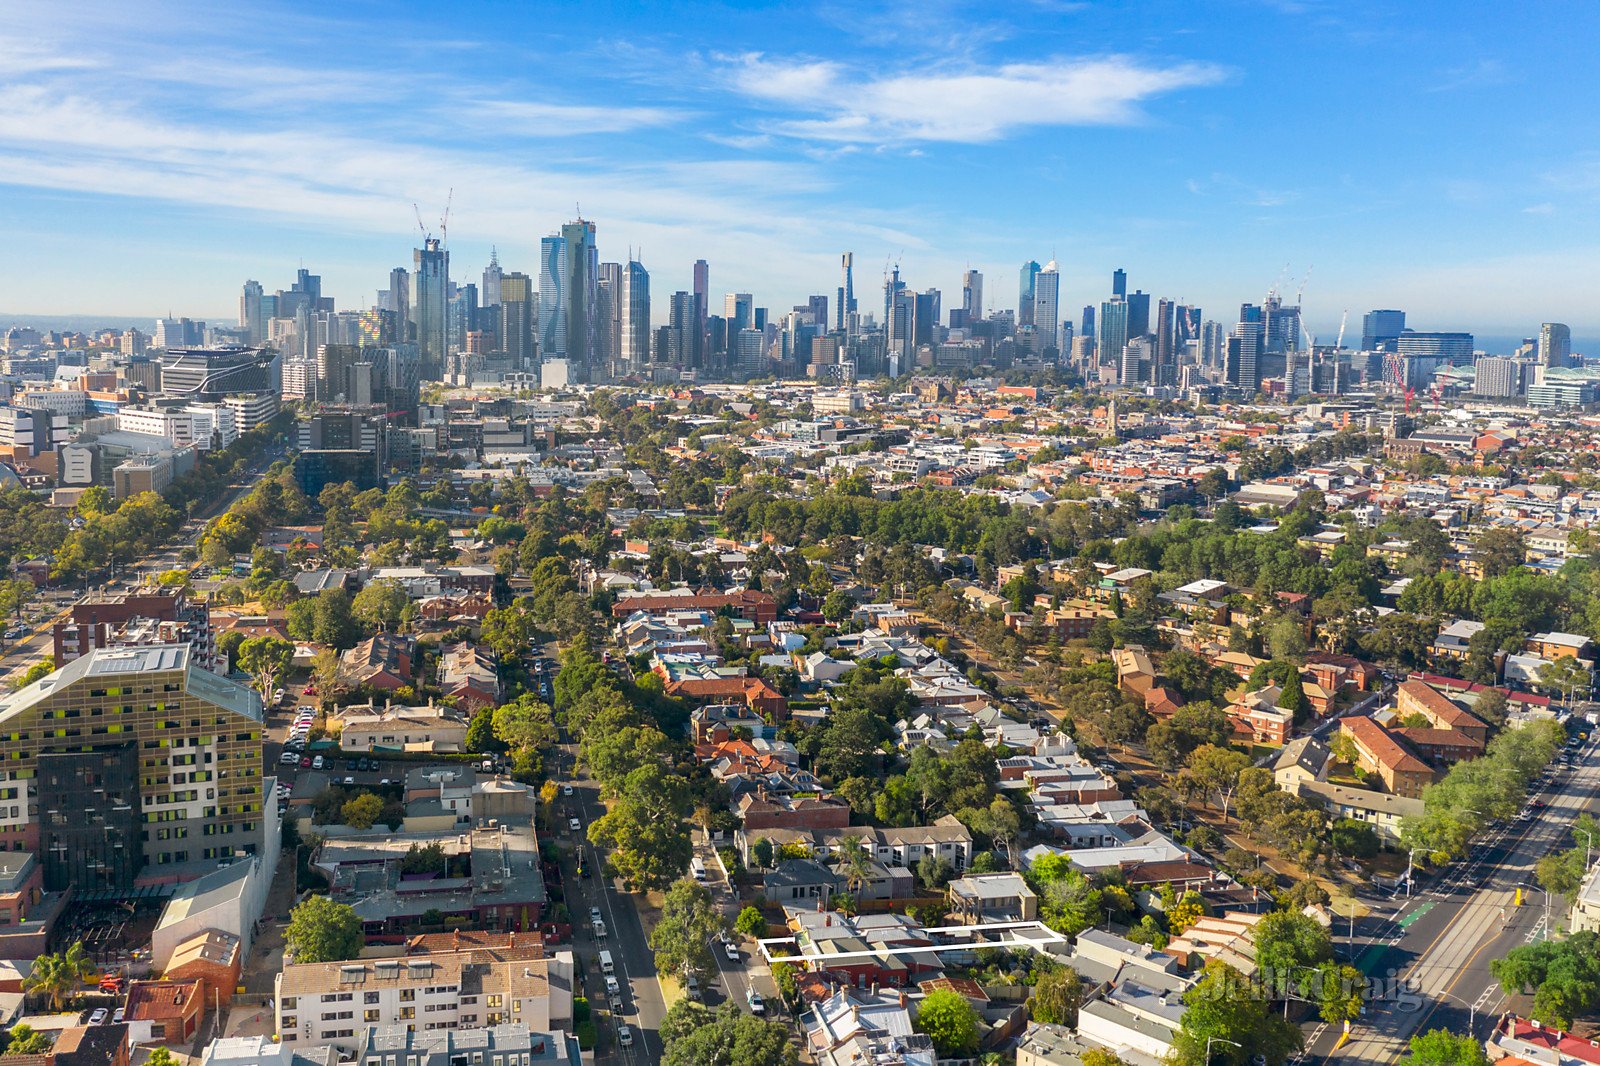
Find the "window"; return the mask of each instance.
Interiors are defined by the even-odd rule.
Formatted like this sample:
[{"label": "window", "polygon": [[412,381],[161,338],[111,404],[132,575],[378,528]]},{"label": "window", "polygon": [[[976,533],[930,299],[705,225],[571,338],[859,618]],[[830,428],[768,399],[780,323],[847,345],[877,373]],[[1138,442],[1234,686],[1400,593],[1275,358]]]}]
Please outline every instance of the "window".
[{"label": "window", "polygon": [[378,1004],[381,995],[377,992],[365,992],[363,1000],[364,1004]]}]

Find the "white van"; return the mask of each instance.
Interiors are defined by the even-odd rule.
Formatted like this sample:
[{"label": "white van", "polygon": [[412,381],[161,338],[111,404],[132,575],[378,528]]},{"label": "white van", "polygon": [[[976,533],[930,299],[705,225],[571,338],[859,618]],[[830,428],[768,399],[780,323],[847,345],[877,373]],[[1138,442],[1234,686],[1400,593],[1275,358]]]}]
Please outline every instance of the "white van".
[{"label": "white van", "polygon": [[614,976],[607,976],[605,979],[605,985],[608,998],[614,1001],[619,1000],[621,996],[621,991],[620,984]]},{"label": "white van", "polygon": [[605,949],[599,952],[599,959],[601,970],[604,975],[612,975],[615,971],[613,959],[611,953]]},{"label": "white van", "polygon": [[703,883],[706,881],[706,870],[704,864],[700,858],[696,857],[691,860],[691,873],[693,878],[696,882]]},{"label": "white van", "polygon": [[592,930],[593,936],[597,939],[605,939],[607,935],[606,923],[602,920],[595,920],[592,924]]}]

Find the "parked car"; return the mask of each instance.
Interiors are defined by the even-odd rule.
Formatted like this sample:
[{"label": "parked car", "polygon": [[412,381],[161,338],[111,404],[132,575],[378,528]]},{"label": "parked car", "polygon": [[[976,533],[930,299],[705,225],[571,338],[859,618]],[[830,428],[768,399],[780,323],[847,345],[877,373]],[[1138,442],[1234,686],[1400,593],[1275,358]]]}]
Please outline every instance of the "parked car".
[{"label": "parked car", "polygon": [[617,1032],[619,1046],[626,1048],[632,1046],[633,1042],[633,1035],[629,1025],[620,1025]]},{"label": "parked car", "polygon": [[297,758],[294,752],[290,751],[284,751],[280,758],[280,763],[287,765],[293,765],[297,762]]},{"label": "parked car", "polygon": [[106,1023],[110,1016],[110,1011],[102,1007],[94,1010],[90,1015],[88,1021],[88,1025],[100,1025]]},{"label": "parked car", "polygon": [[756,1015],[761,1016],[765,1014],[765,1009],[763,997],[752,986],[747,993],[747,1002],[752,1013]]},{"label": "parked car", "polygon": [[731,962],[737,963],[741,961],[741,956],[738,946],[730,940],[724,940],[722,944],[725,956]]},{"label": "parked car", "polygon": [[581,823],[579,817],[570,817],[568,824],[569,830],[573,832],[578,832],[581,828]]},{"label": "parked car", "polygon": [[312,759],[312,768],[319,770],[323,769],[325,764],[324,756],[318,755]]},{"label": "parked car", "polygon": [[563,784],[561,787],[561,792],[562,796],[567,797],[573,796],[574,792],[572,785],[568,784]]},{"label": "parked car", "polygon": [[302,756],[299,762],[299,767],[303,769],[312,767],[312,759],[308,756]]}]

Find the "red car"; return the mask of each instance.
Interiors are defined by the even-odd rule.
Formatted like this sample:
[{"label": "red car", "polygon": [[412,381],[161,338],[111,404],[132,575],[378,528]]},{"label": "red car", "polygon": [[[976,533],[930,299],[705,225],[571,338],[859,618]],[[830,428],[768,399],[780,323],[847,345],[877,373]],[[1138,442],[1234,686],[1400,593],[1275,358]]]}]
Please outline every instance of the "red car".
[{"label": "red car", "polygon": [[305,756],[300,759],[299,766],[304,769],[310,768],[312,761],[309,756]]}]

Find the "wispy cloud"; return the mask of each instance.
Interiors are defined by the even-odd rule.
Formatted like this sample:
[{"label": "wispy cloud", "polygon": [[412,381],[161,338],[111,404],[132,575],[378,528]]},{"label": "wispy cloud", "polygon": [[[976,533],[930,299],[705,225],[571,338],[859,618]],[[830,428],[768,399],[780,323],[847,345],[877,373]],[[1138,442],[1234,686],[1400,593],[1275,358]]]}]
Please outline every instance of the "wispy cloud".
[{"label": "wispy cloud", "polygon": [[520,100],[488,100],[478,99],[453,112],[459,117],[464,115],[491,124],[504,131],[536,136],[565,136],[589,133],[612,133],[671,124],[685,119],[684,113],[662,108],[576,105]]},{"label": "wispy cloud", "polygon": [[1429,92],[1448,92],[1470,88],[1492,87],[1507,84],[1511,79],[1511,71],[1499,58],[1485,57],[1443,71],[1438,80],[1427,88]]},{"label": "wispy cloud", "polygon": [[1204,179],[1192,178],[1185,181],[1186,190],[1197,196],[1223,195],[1230,202],[1245,206],[1261,208],[1275,208],[1289,205],[1299,200],[1302,194],[1298,190],[1268,188],[1246,182],[1230,174],[1219,172],[1214,172]]},{"label": "wispy cloud", "polygon": [[1224,68],[1210,63],[1182,62],[1161,66],[1123,55],[1059,59],[1037,63],[1016,63],[949,73],[909,72],[867,76],[829,60],[776,60],[759,53],[744,53],[729,63],[731,86],[753,101],[813,116],[777,119],[767,124],[770,132],[814,141],[855,143],[932,141],[978,143],[994,141],[1027,127],[1130,125],[1145,120],[1141,104],[1155,96],[1181,89],[1219,84],[1229,76]]}]

